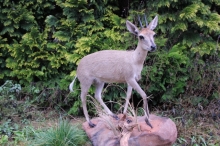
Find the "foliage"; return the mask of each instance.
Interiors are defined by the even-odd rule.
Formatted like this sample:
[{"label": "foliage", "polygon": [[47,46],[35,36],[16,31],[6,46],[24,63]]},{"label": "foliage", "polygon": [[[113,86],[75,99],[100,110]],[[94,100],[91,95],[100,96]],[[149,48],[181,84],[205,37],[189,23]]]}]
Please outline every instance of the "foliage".
[{"label": "foliage", "polygon": [[[65,54],[65,56],[70,63],[77,65],[80,59],[87,54],[95,52],[100,50],[113,49],[117,48],[118,49],[123,49],[128,47],[130,43],[125,43],[124,39],[126,38],[130,39],[128,33],[120,33],[125,30],[124,24],[125,26],[125,20],[113,13],[118,8],[108,4],[104,1],[97,6],[97,1],[91,1],[89,8],[86,1],[78,2],[71,2],[61,3],[57,1],[60,6],[64,11],[64,18],[60,19],[54,16],[47,17],[48,25],[52,30],[54,26],[56,29],[53,36],[58,40],[65,42],[65,39],[59,34],[68,34],[69,41],[65,43],[67,47],[72,47],[70,51]],[[70,109],[69,114],[77,115],[79,111],[79,106],[82,104],[76,100],[80,100],[79,96],[80,94],[79,85],[79,81],[74,87],[75,91],[73,95],[75,101],[72,108]],[[72,79],[75,76],[76,68],[74,68],[70,75]],[[117,98],[118,94],[114,93],[114,96],[112,93],[113,99]],[[94,88],[90,89],[90,93],[94,93]],[[72,10],[73,7],[77,9]],[[103,9],[99,8],[103,6]],[[69,13],[70,10],[73,13]],[[100,15],[94,15],[98,13]]]},{"label": "foliage", "polygon": [[[75,92],[69,95],[67,89],[71,79],[75,76],[77,65],[82,57],[86,55],[100,50],[113,49],[123,50],[134,49],[137,43],[137,39],[127,32],[125,26],[125,19],[121,17],[119,10],[120,2],[113,0],[107,0],[103,1],[97,0],[83,0],[79,1],[75,0],[36,0],[30,1],[22,0],[18,1],[0,0],[0,24],[1,28],[0,33],[0,84],[4,83],[8,80],[12,80],[24,87],[20,94],[14,93],[4,93],[4,99],[9,96],[24,96],[33,102],[44,107],[57,107],[73,105],[69,113],[76,114],[80,111],[80,97],[79,82],[74,86]],[[220,29],[219,25],[220,19],[220,2],[217,0],[196,0],[188,1],[166,0],[143,1],[135,0],[130,3],[127,19],[138,25],[137,14],[147,14],[149,20],[158,14],[159,18],[159,24],[156,30],[157,36],[155,39],[158,49],[156,53],[149,53],[143,68],[141,86],[147,94],[155,96],[153,103],[176,100],[180,97],[191,97],[194,103],[206,102],[212,99],[219,98],[220,89],[219,88],[219,73],[220,69],[219,62],[220,61],[219,44],[216,44],[217,38],[220,33]],[[115,86],[105,89],[104,100],[118,101],[119,97],[125,96],[121,89]],[[94,94],[94,88],[91,88],[89,94]],[[140,97],[136,92],[134,96]]]},{"label": "foliage", "polygon": [[60,121],[56,127],[48,129],[47,130],[35,133],[35,137],[31,143],[31,145],[48,146],[62,146],[60,145],[67,146],[73,145],[76,146],[80,146],[85,144],[87,140],[87,137],[84,131],[83,130],[78,128],[77,125],[73,126],[67,121],[63,120],[65,121]]},{"label": "foliage", "polygon": [[[0,145],[9,145],[13,143],[13,145],[20,145],[20,141],[21,142],[26,145],[28,143],[34,138],[35,138],[38,131],[34,129],[27,126],[33,120],[40,121],[46,118],[41,116],[42,109],[47,109],[53,107],[59,110],[59,113],[61,113],[60,108],[64,105],[64,101],[61,102],[59,98],[59,94],[62,94],[61,91],[53,89],[44,89],[39,85],[35,84],[25,87],[21,88],[21,84],[15,84],[9,80],[4,83],[4,84],[0,86],[0,111],[1,109],[0,118]],[[80,135],[80,130],[77,131],[77,127],[73,127],[75,133]],[[67,125],[64,124],[60,126],[65,128],[70,129]],[[68,99],[65,99],[67,103],[68,103]]]},{"label": "foliage", "polygon": [[40,131],[33,128],[33,127],[28,125],[28,126],[23,127],[21,130],[18,130],[14,131],[13,139],[14,140],[10,142],[13,143],[15,145],[28,145],[29,141],[33,140],[33,139],[35,135],[35,133],[39,132]]},{"label": "foliage", "polygon": [[157,106],[157,107],[153,113],[164,117],[168,117],[176,124],[177,130],[178,136],[177,134],[177,139],[173,146],[180,146],[184,145],[191,146],[206,146],[204,145],[211,146],[218,146],[220,141],[219,136],[220,120],[219,109],[220,101],[219,99],[215,99],[211,101],[209,101],[208,105],[204,106],[201,104],[195,104],[191,103],[192,99],[183,97],[179,97],[178,101],[172,102],[164,102],[161,106]]},{"label": "foliage", "polygon": [[[219,98],[219,73],[220,69],[219,64],[220,58],[219,51],[219,44],[216,45],[218,35],[220,34],[220,29],[219,25],[220,19],[219,11],[220,5],[219,1],[204,1],[200,0],[186,1],[179,1],[173,0],[161,1],[157,0],[155,1],[148,1],[146,4],[146,13],[152,15],[159,14],[159,24],[156,30],[159,38],[155,38],[159,49],[156,53],[149,54],[146,64],[142,73],[143,78],[141,82],[144,87],[145,91],[147,91],[155,97],[157,98],[152,102],[161,101],[167,101],[174,100],[180,96],[200,97],[208,99]],[[138,2],[135,0],[134,4]]]},{"label": "foliage", "polygon": [[18,128],[19,128],[17,124],[12,122],[11,119],[6,120],[8,121],[3,122],[0,126],[0,134],[3,135],[8,135],[6,136],[11,137],[14,131],[18,130]]},{"label": "foliage", "polygon": [[[19,42],[22,38],[23,35],[28,32],[34,27],[37,29],[43,29],[42,22],[44,21],[44,17],[46,16],[43,16],[48,14],[48,10],[53,10],[54,6],[53,0],[41,1],[33,0],[35,1],[27,1],[25,0],[17,1],[1,0],[0,3],[1,3],[0,8],[0,25],[2,29],[1,29],[0,33],[1,37],[0,38],[1,42],[0,49],[0,56],[1,68],[0,79],[4,79],[3,82],[10,78],[10,74],[11,70],[6,66],[8,66],[6,62],[4,61],[7,60],[11,56],[9,52],[8,51],[8,47],[15,42]],[[19,55],[15,52],[21,50],[14,50],[14,55]],[[15,65],[17,60],[14,61]]]},{"label": "foliage", "polygon": [[[157,92],[152,96],[160,96],[162,95],[161,99],[164,101],[174,99],[172,98],[180,94],[184,93],[184,88],[187,84],[188,75],[187,72],[187,67],[189,64],[189,59],[186,54],[186,47],[179,44],[177,44],[167,51],[163,50],[160,50],[160,52],[154,54],[155,57],[153,63],[151,57],[148,58],[149,64],[148,64],[144,67],[144,71],[142,73],[143,76],[147,75],[142,84],[146,84],[149,86],[148,91],[148,92],[152,93]],[[155,103],[157,99],[153,101]]]},{"label": "foliage", "polygon": [[2,143],[6,140],[8,140],[5,138],[10,138],[13,136],[14,132],[20,128],[16,122],[18,122],[16,116],[21,117],[21,119],[26,118],[26,116],[21,112],[25,112],[25,108],[23,108],[27,105],[23,106],[16,100],[21,91],[22,90],[20,84],[15,84],[11,81],[9,80],[4,83],[4,84],[0,86],[0,111],[1,109],[0,118],[0,135],[2,135]]},{"label": "foliage", "polygon": [[7,143],[8,141],[8,136],[6,135],[0,135],[0,144],[3,145]]},{"label": "foliage", "polygon": [[0,116],[0,120],[7,119],[7,118],[12,119],[17,117],[17,116],[21,118],[21,120],[30,119],[34,117],[36,113],[29,110],[32,109],[36,109],[39,107],[38,106],[42,109],[54,108],[59,109],[63,107],[65,107],[72,106],[68,104],[75,101],[72,100],[74,99],[68,98],[64,99],[62,95],[66,95],[66,91],[63,91],[58,88],[46,88],[41,86],[41,83],[32,84],[28,86],[21,88],[21,84],[14,84],[12,81],[8,80],[1,86],[0,87],[0,107],[1,111]]},{"label": "foliage", "polygon": [[9,98],[13,100],[15,97],[16,99],[15,95],[19,93],[21,91],[21,87],[20,84],[13,84],[11,80],[7,80],[4,84],[0,86],[0,99],[6,98],[10,97]]},{"label": "foliage", "polygon": [[[33,85],[21,88],[21,84],[15,84],[11,81],[9,80],[4,83],[4,84],[0,86],[0,136],[1,134],[0,140],[0,144],[7,143],[7,139],[15,139],[15,142],[20,140],[18,139],[22,138],[19,134],[24,134],[25,133],[21,133],[20,129],[24,126],[29,124],[31,120],[41,120],[45,117],[41,117],[41,112],[43,112],[42,109],[47,109],[53,107],[59,110],[60,110],[61,106],[66,106],[69,100],[67,98],[66,101],[66,105],[64,101],[59,101],[61,100],[60,95],[63,93],[59,90],[51,89],[44,89],[44,90],[38,85]],[[23,138],[26,137],[23,135]]]}]

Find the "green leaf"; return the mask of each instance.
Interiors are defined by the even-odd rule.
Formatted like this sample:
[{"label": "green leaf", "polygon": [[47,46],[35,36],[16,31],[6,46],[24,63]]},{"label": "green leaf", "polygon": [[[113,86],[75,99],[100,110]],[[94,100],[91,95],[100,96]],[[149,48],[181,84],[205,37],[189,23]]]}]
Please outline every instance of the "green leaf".
[{"label": "green leaf", "polygon": [[55,16],[51,15],[50,15],[48,16],[47,16],[45,21],[50,27],[55,26],[56,27],[59,21]]},{"label": "green leaf", "polygon": [[69,39],[70,33],[71,32],[63,31],[58,31],[54,33],[53,36],[53,37],[58,39],[60,41],[69,41],[70,37]]},{"label": "green leaf", "polygon": [[181,19],[191,19],[196,16],[196,14],[198,11],[200,7],[200,5],[196,3],[194,4],[192,4],[186,7],[181,11],[180,15],[179,15]]}]

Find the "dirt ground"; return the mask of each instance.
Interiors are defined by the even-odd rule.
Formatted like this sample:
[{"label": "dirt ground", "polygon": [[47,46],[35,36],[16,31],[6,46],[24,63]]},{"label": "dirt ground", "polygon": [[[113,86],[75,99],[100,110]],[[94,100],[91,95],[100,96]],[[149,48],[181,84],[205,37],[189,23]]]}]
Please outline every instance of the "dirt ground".
[{"label": "dirt ground", "polygon": [[[177,142],[176,140],[175,146],[185,146],[197,144],[215,146],[220,146],[220,100],[214,100],[205,107],[199,105],[193,106],[186,102],[181,101],[179,104],[175,104],[171,103],[171,104],[162,105],[159,107],[151,108],[151,114],[154,114],[160,116],[168,117],[174,121],[177,127],[178,133]],[[69,115],[67,115],[67,112],[63,110],[63,112],[59,111],[55,111],[54,109],[40,110],[32,109],[34,110],[30,110],[32,117],[27,125],[31,125],[35,129],[42,129],[54,127],[58,124],[60,118],[69,120],[71,124],[75,125],[79,125],[79,127],[82,127],[82,123],[86,121],[83,116],[78,117]],[[90,140],[86,146],[91,146]],[[16,117],[13,118],[16,120]]]},{"label": "dirt ground", "polygon": [[[167,108],[166,110],[160,109],[156,109],[151,112],[151,113],[156,115],[168,117],[172,119],[175,123],[177,127],[178,133],[178,137],[176,142],[175,145],[187,146],[188,145],[193,145],[193,142],[197,144],[202,143],[213,144],[213,146],[219,146],[220,142],[220,112],[218,104],[219,101],[216,101],[211,103],[204,109],[199,109],[203,107],[195,108],[176,107],[171,109]],[[35,128],[37,129],[48,128],[56,126],[58,122],[60,117],[61,116],[57,114],[57,112],[50,110],[52,111],[48,111],[44,113],[46,114],[40,115],[45,118],[44,120],[32,121],[31,120],[31,125]],[[66,116],[66,119],[70,120],[70,123],[74,125],[79,125],[80,128],[82,124],[82,123],[86,121],[84,117],[80,117]],[[89,140],[86,146],[91,146],[91,142],[90,144]]]}]

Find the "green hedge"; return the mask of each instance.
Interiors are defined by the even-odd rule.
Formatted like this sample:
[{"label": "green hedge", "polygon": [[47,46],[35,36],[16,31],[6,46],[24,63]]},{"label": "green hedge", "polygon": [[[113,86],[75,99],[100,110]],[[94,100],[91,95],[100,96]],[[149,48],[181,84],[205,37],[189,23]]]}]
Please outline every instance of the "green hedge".
[{"label": "green hedge", "polygon": [[[120,6],[118,1],[112,0],[98,1],[100,0],[46,0],[42,1],[36,0],[31,1],[23,0],[18,1],[0,0],[0,36],[0,82],[1,84],[10,79],[27,87],[31,82],[44,82],[42,87],[55,86],[64,90],[68,90],[67,86],[75,75],[75,70],[80,59],[87,54],[101,50],[110,49],[118,49],[123,50],[130,49],[134,49],[137,43],[137,39],[127,32],[125,25],[126,19],[138,24],[136,15],[146,13],[150,21],[155,15],[159,15],[159,24],[156,30],[157,34],[156,41],[158,48],[157,52],[148,55],[142,74],[141,86],[149,95],[151,94],[156,98],[152,101],[156,104],[161,101],[168,101],[176,99],[179,97],[199,97],[205,100],[219,97],[219,79],[220,65],[219,44],[217,44],[217,38],[220,33],[220,2],[217,0],[208,0],[204,1],[200,0],[185,1],[169,0],[150,0],[140,5],[140,0],[130,1],[129,16],[125,19],[121,17],[119,9]],[[117,100],[118,96],[122,96],[120,90],[115,89],[113,93],[109,93],[112,99]],[[79,90],[73,95],[79,97]]]}]

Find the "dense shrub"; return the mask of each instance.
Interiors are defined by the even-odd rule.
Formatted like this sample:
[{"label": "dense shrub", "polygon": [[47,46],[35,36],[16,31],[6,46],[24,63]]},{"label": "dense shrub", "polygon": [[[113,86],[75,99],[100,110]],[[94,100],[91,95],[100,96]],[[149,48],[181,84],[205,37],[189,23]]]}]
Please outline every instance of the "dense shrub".
[{"label": "dense shrub", "polygon": [[158,12],[159,18],[159,23],[157,30],[159,37],[156,41],[159,47],[159,51],[153,54],[150,54],[146,64],[151,66],[146,66],[145,69],[147,73],[141,74],[149,80],[143,83],[148,86],[145,88],[159,100],[169,101],[180,95],[187,97],[200,97],[205,100],[219,97],[219,84],[220,86],[219,74],[220,68],[219,63],[220,61],[219,44],[217,44],[217,39],[220,33],[220,28],[219,24],[220,20],[220,1],[182,1],[170,0],[164,1],[156,0],[147,2],[147,12],[153,14]]},{"label": "dense shrub", "polygon": [[[146,13],[150,21],[155,15],[159,15],[159,24],[156,30],[157,34],[156,41],[158,48],[157,52],[149,54],[146,60],[142,74],[141,86],[147,93],[153,95],[155,104],[161,101],[168,101],[178,99],[178,97],[200,97],[201,101],[219,97],[219,77],[220,65],[219,44],[216,43],[220,30],[219,24],[220,20],[219,12],[220,8],[220,2],[217,0],[199,0],[186,1],[168,0],[164,1],[156,0],[143,1],[135,0],[130,2],[130,6],[123,11],[123,15],[128,17],[125,19],[120,17],[122,13],[119,8],[121,3],[117,1],[113,0],[100,1],[96,0],[91,1],[83,0],[79,1],[75,0],[50,0],[42,1],[36,0],[30,1],[22,0],[18,1],[0,0],[0,24],[1,28],[0,35],[0,83],[2,84],[9,79],[19,82],[22,86],[28,86],[37,82],[41,83],[42,89],[47,88],[53,88],[66,90],[69,83],[75,75],[76,67],[80,59],[87,54],[106,49],[134,49],[138,40],[126,31],[125,24],[126,19],[138,24],[136,15]],[[108,89],[105,98],[115,100],[124,95],[118,88]],[[79,99],[80,90],[76,90],[74,94],[74,101]],[[74,88],[79,87],[78,81]],[[94,93],[93,88],[89,92]],[[75,102],[77,106],[81,104]]]}]

